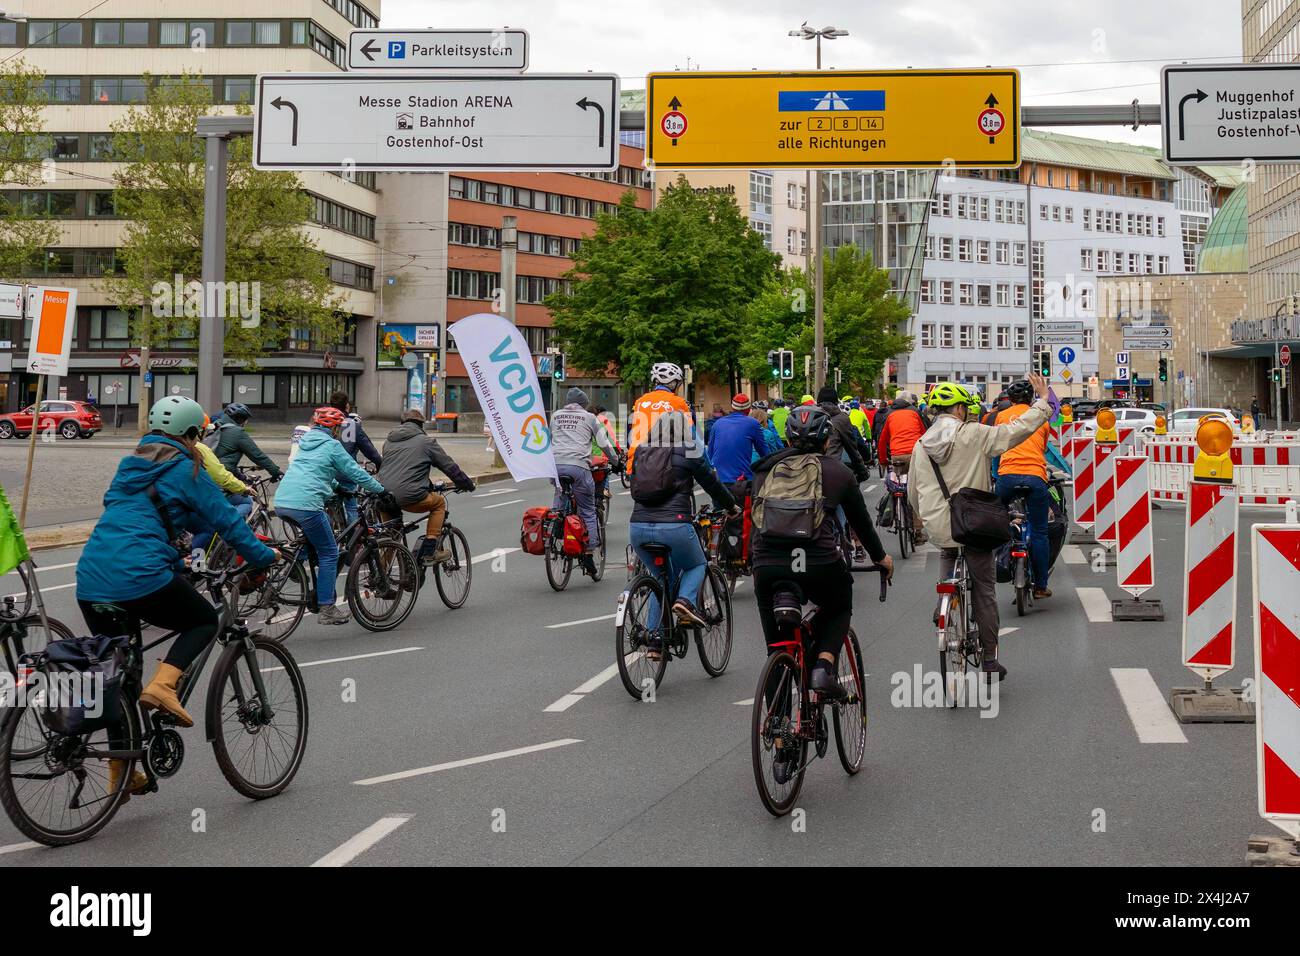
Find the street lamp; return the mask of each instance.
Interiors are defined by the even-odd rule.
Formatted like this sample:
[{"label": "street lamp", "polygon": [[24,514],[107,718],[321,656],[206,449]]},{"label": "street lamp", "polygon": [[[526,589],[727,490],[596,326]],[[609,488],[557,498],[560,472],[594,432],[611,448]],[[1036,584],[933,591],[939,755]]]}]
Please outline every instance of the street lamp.
[{"label": "street lamp", "polygon": [[[806,188],[806,226],[809,236],[808,248],[813,276],[815,312],[814,371],[813,382],[815,391],[825,384],[826,374],[823,295],[824,280],[821,260],[820,225],[820,196],[821,172],[809,170]],[[822,69],[821,44],[822,39],[832,40],[849,35],[848,31],[829,26],[820,29],[810,28],[806,20],[798,30],[789,31],[788,36],[816,41],[816,69]]]}]

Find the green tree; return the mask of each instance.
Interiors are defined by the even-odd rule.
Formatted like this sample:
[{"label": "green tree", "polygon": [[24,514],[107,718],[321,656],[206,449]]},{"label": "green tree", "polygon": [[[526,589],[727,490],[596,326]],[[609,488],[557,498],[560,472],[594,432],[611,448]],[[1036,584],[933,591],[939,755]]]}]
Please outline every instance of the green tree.
[{"label": "green tree", "polygon": [[[783,392],[798,393],[804,389],[802,352],[798,351],[805,323],[811,328],[811,311],[814,301],[810,277],[800,268],[781,270],[749,304],[737,361],[741,372],[752,381],[783,385]],[[795,380],[782,382],[773,377],[767,356],[770,350],[796,349]]]},{"label": "green tree", "polygon": [[[162,286],[172,288],[178,275],[182,287],[201,278],[205,162],[203,142],[194,134],[198,117],[212,112],[210,87],[200,76],[189,74],[156,82],[146,73],[147,101],[114,124],[113,159],[123,164],[116,174],[115,212],[128,221],[116,271],[105,278],[105,285],[123,308],[140,311],[133,325],[134,337],[143,344],[195,337],[198,324],[194,307],[178,310],[170,294],[161,302]],[[311,202],[296,174],[255,170],[251,164],[251,138],[231,139],[227,187],[226,281],[257,289],[257,317],[242,320],[228,299],[224,354],[254,367],[260,353],[278,349],[294,328],[307,330],[313,339],[328,345],[340,340],[344,331],[325,256],[304,229],[311,216]]]},{"label": "green tree", "polygon": [[736,357],[744,334],[748,303],[774,278],[779,258],[768,250],[729,194],[695,194],[683,176],[665,190],[652,211],[638,208],[631,193],[624,196],[616,216],[598,215],[596,231],[573,256],[572,291],[548,297],[557,336],[574,366],[592,370],[614,368],[625,381],[644,381],[653,362],[670,361],[691,365],[695,370],[726,379],[737,367]]},{"label": "green tree", "polygon": [[53,186],[55,166],[45,159],[50,155],[50,137],[44,135],[43,108],[46,103],[43,72],[27,66],[23,60],[0,64],[0,186],[6,187],[0,206],[0,278],[14,280],[32,274],[46,247],[57,243],[59,226],[25,203],[21,191],[12,187]]}]

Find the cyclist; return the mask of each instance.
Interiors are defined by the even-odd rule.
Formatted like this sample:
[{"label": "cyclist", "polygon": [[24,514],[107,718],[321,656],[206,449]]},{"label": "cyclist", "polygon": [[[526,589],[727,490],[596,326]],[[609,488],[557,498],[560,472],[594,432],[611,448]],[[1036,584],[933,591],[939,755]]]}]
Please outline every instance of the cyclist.
[{"label": "cyclist", "polygon": [[340,440],[348,454],[354,457],[359,453],[377,468],[382,465],[382,456],[366,432],[359,415],[352,407],[348,394],[340,389],[332,392],[327,403],[344,413],[345,421]]},{"label": "cyclist", "polygon": [[[176,540],[181,529],[194,526],[196,516],[216,529],[251,567],[263,567],[278,559],[278,552],[260,542],[204,470],[198,447],[206,416],[196,401],[169,395],[153,405],[148,418],[150,433],[142,437],[133,454],[122,458],[104,500],[104,510],[76,564],[76,597],[87,626],[92,634],[121,635],[124,622],[101,606],[114,605],[139,620],[179,634],[138,699],[144,708],[167,711],[184,728],[194,724],[177,697],[177,681],[214,636],[218,626],[218,611],[179,573],[184,569]],[[112,760],[109,765],[108,793],[115,793],[126,761]],[[137,792],[148,782],[143,772],[136,772],[128,783],[128,792]]]},{"label": "cyclist", "polygon": [[214,421],[216,428],[216,440],[213,447],[219,461],[229,470],[236,473],[242,459],[246,456],[256,466],[268,472],[273,480],[278,482],[283,476],[283,472],[275,462],[270,459],[247,433],[244,426],[251,416],[250,410],[243,403],[230,403]]},{"label": "cyclist", "polygon": [[[756,464],[755,501],[764,497],[775,467],[798,456],[817,456],[821,466],[822,516],[814,538],[795,543],[769,538],[756,530],[753,548],[754,586],[761,624],[769,650],[780,639],[773,598],[785,581],[797,585],[803,601],[815,603],[819,609],[811,624],[816,660],[810,678],[810,688],[835,699],[845,696],[837,676],[836,659],[849,627],[852,613],[853,584],[836,515],[840,512],[874,561],[886,567],[892,577],[892,560],[886,553],[876,533],[853,473],[829,449],[833,433],[832,417],[820,406],[802,407],[793,410],[786,426],[791,447],[768,457]],[[770,497],[764,507],[771,507]]]},{"label": "cyclist", "polygon": [[848,412],[850,421],[866,441],[870,439],[870,423],[866,412],[862,407],[860,402],[856,399],[851,398],[848,402],[849,410]]},{"label": "cyclist", "polygon": [[[589,401],[582,389],[573,386],[566,394],[566,404],[551,415],[551,440],[558,476],[570,479],[579,514],[587,530],[587,549],[577,560],[584,573],[595,576],[594,553],[599,550],[601,540],[596,501],[596,489],[591,466],[593,443],[613,462],[621,461],[619,451],[609,437],[606,429],[588,409]],[[563,513],[566,502],[561,483],[557,481],[553,507]]]},{"label": "cyclist", "polygon": [[[1023,442],[1049,420],[1048,385],[1043,377],[1032,374],[1029,381],[1037,401],[1014,421],[991,427],[969,420],[971,395],[963,386],[952,383],[937,384],[929,394],[928,405],[937,414],[935,425],[916,443],[908,489],[908,503],[931,531],[934,541],[941,549],[941,576],[951,577],[961,546],[952,538],[949,503],[940,486],[935,467],[940,468],[950,493],[966,488],[990,492],[992,459]],[[996,570],[993,552],[964,549],[973,595],[973,614],[984,651],[984,670],[1005,679],[1007,671],[997,660],[1000,622],[996,596]]]},{"label": "cyclist", "polygon": [[694,435],[694,421],[689,404],[686,399],[677,394],[684,382],[684,374],[680,366],[669,362],[660,362],[653,365],[650,372],[651,390],[638,398],[633,404],[629,424],[628,453],[628,466],[634,470],[634,457],[637,446],[643,442],[650,433],[659,415],[669,411],[681,412],[691,424],[691,430]]},{"label": "cyclist", "polygon": [[318,566],[317,587],[318,623],[331,625],[347,623],[351,616],[346,607],[335,605],[339,550],[335,534],[325,509],[326,500],[334,495],[336,486],[346,483],[376,494],[384,493],[384,486],[362,468],[345,450],[338,438],[346,421],[343,412],[332,406],[322,406],[314,411],[311,429],[301,437],[298,451],[275,494],[275,513],[298,524],[315,553]]},{"label": "cyclist", "polygon": [[[707,572],[707,558],[692,522],[695,507],[694,493],[696,482],[710,495],[716,508],[728,510],[734,516],[740,512],[735,500],[709,464],[700,441],[694,436],[688,416],[675,409],[658,414],[642,446],[644,453],[641,463],[633,471],[631,490],[634,505],[630,520],[630,541],[646,568],[656,570],[654,558],[644,547],[656,543],[671,548],[669,558],[673,571],[680,575],[672,613],[687,626],[708,626],[697,607],[699,591]],[[653,598],[648,609],[650,621],[659,621],[660,607]],[[656,660],[662,649],[651,642],[648,656]]]},{"label": "cyclist", "polygon": [[[248,494],[249,488],[245,483],[223,466],[217,458],[215,452],[201,440],[195,447],[202,458],[204,469],[225,495],[227,500],[236,508],[242,518],[246,519],[251,514],[253,506],[252,499]],[[194,550],[205,552],[215,533],[209,525],[194,534],[192,545]],[[205,416],[204,436],[208,434],[211,427],[211,421]]]},{"label": "cyclist", "polygon": [[[892,408],[888,411],[877,442],[879,460],[883,466],[892,466],[896,474],[901,477],[909,473],[911,454],[916,443],[926,431],[927,422],[916,406],[917,400],[915,394],[909,391],[900,391],[895,398]],[[963,388],[963,395],[970,394]]]},{"label": "cyclist", "polygon": [[419,558],[424,564],[435,564],[452,559],[451,551],[437,546],[445,522],[447,506],[445,497],[431,488],[430,468],[438,468],[462,491],[474,491],[476,484],[446,452],[434,437],[424,432],[425,416],[419,408],[411,408],[404,413],[398,426],[389,432],[382,453],[383,463],[376,477],[403,510],[414,513],[427,513],[426,533]]},{"label": "cyclist", "polygon": [[779,398],[774,401],[771,416],[771,421],[774,428],[783,445],[785,442],[785,426],[791,409],[788,401],[782,398]]},{"label": "cyclist", "polygon": [[[1052,497],[1047,478],[1046,454],[1050,431],[1049,425],[1045,422],[1025,441],[1001,455],[998,462],[995,492],[1005,505],[1023,494],[1026,498],[1030,535],[1030,558],[1035,600],[1050,597],[1052,593],[1048,587],[1049,567],[1048,520]],[[1033,388],[1028,381],[1022,380],[1012,384],[1005,392],[1011,405],[996,416],[995,424],[1000,425],[1015,421],[1029,411],[1034,395]]]},{"label": "cyclist", "polygon": [[817,397],[818,405],[826,414],[830,420],[831,432],[829,439],[828,453],[833,457],[841,457],[851,470],[859,483],[869,479],[869,472],[862,454],[865,444],[861,435],[852,424],[847,413],[840,409],[834,386],[826,385],[820,389]]},{"label": "cyclist", "polygon": [[751,462],[782,450],[785,446],[772,421],[769,402],[761,400],[753,403],[752,415],[759,424],[763,432],[766,450],[762,455],[757,455]]},{"label": "cyclist", "polygon": [[751,463],[756,455],[761,458],[768,454],[767,442],[761,424],[750,415],[752,404],[750,396],[738,392],[731,401],[731,413],[715,420],[709,432],[707,443],[708,455],[724,485],[731,486],[740,481],[746,481],[752,478]]}]

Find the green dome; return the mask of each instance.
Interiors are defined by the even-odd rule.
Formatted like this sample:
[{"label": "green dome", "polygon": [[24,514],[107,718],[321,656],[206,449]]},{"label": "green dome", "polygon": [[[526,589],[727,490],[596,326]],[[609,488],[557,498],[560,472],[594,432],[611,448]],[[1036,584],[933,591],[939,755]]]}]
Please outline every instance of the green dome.
[{"label": "green dome", "polygon": [[1235,189],[1224,203],[1210,225],[1199,255],[1198,273],[1244,273],[1249,271],[1247,244],[1247,187],[1243,184]]}]

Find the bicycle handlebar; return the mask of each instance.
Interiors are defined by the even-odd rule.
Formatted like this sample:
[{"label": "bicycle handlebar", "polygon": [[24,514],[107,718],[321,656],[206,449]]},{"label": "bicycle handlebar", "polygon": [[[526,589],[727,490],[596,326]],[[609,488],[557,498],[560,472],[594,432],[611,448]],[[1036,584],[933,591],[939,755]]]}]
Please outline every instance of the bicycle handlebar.
[{"label": "bicycle handlebar", "polygon": [[868,566],[850,568],[851,572],[858,573],[879,572],[881,576],[881,586],[879,599],[882,603],[886,601],[887,591],[888,587],[892,585],[892,577],[888,575],[887,570],[884,566],[877,564],[873,564]]}]

